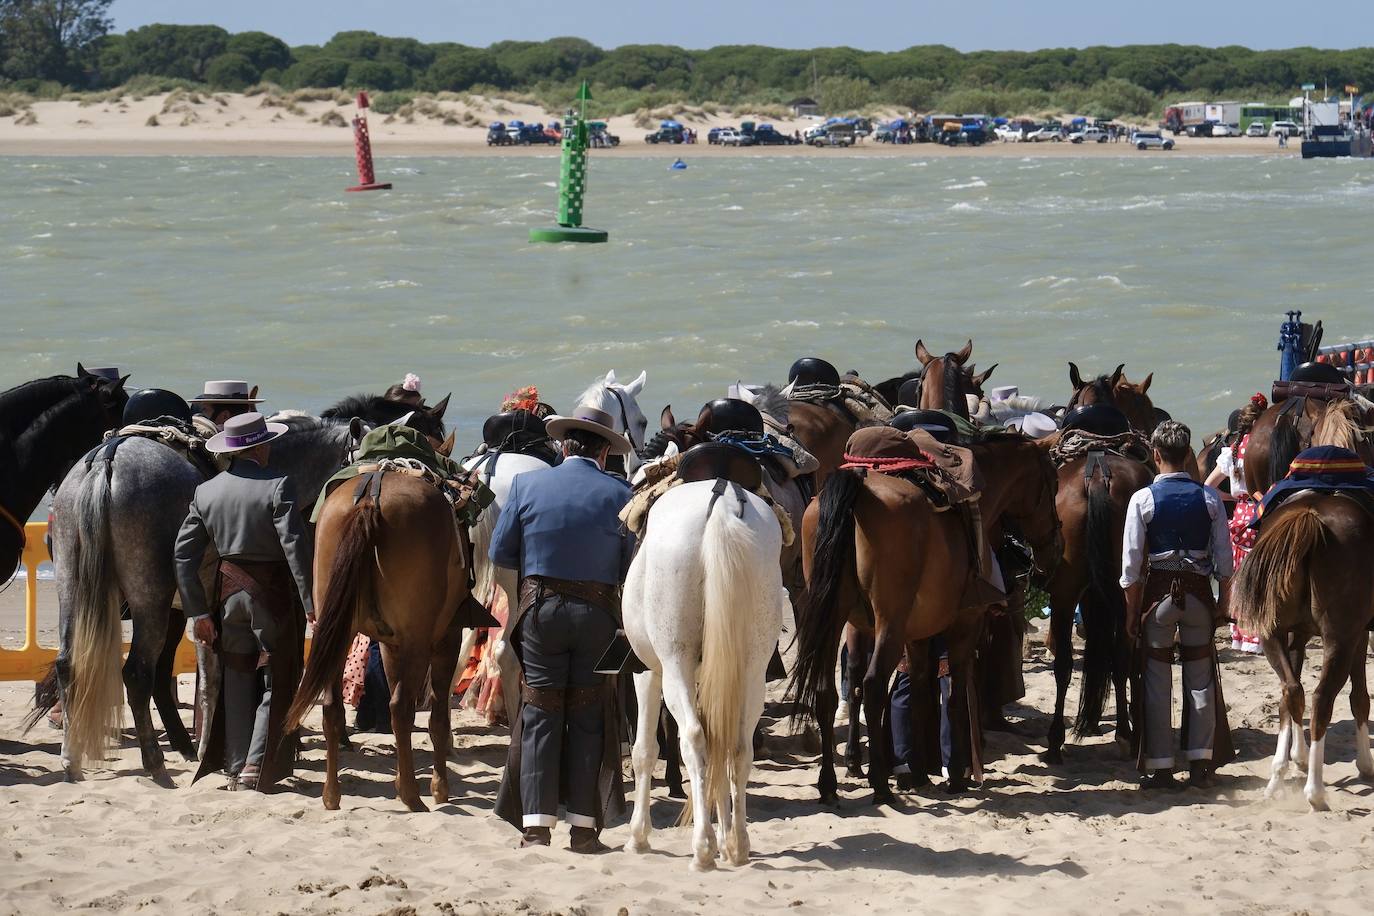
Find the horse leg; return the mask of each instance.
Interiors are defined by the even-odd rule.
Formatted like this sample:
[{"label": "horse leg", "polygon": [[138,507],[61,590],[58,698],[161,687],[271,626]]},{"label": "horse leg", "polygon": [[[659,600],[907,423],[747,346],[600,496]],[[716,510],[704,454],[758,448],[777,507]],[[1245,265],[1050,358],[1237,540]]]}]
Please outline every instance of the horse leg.
[{"label": "horse leg", "polygon": [[185,618],[181,611],[170,607],[166,635],[158,660],[153,683],[153,697],[169,744],[187,760],[192,761],[197,760],[197,751],[177,708],[176,686],[174,668],[175,658],[185,627]]},{"label": "horse leg", "polygon": [[1112,678],[1114,690],[1116,710],[1115,743],[1124,760],[1134,760],[1136,745],[1130,710],[1127,684],[1133,650],[1133,646],[1125,631],[1124,621],[1118,627],[1118,635],[1114,654]]},{"label": "horse leg", "polygon": [[691,799],[693,826],[693,870],[702,871],[715,869],[718,849],[716,837],[711,821],[712,801],[706,778],[706,738],[704,729],[696,713],[695,703],[696,687],[694,670],[689,674],[678,665],[665,660],[662,681],[664,699],[678,723],[681,735],[681,751],[691,786]]},{"label": "horse leg", "polygon": [[133,630],[130,652],[123,668],[123,677],[133,718],[144,769],[151,775],[161,775],[164,770],[164,758],[153,727],[150,707],[159,660],[166,638],[164,613],[151,614],[141,607],[131,607]]},{"label": "horse leg", "polygon": [[[1294,726],[1289,732],[1292,748],[1290,756],[1301,772],[1306,773],[1308,765],[1308,753],[1303,725],[1304,717],[1304,695],[1299,687],[1297,710]],[[1294,680],[1300,684],[1302,672],[1305,664],[1305,653],[1308,635],[1295,633],[1290,636],[1292,647],[1286,650],[1289,659]]]},{"label": "horse leg", "polygon": [[838,695],[832,668],[823,674],[823,683],[816,695],[814,715],[819,734],[821,746],[820,769],[817,786],[822,805],[839,806],[838,784],[835,772],[835,717],[838,707]]},{"label": "horse leg", "polygon": [[1265,657],[1279,678],[1279,732],[1278,741],[1274,748],[1274,759],[1269,769],[1269,785],[1264,788],[1265,798],[1273,798],[1288,775],[1288,765],[1292,761],[1293,743],[1289,735],[1292,729],[1302,729],[1302,685],[1294,675],[1288,660],[1288,652],[1283,643],[1284,635],[1266,637],[1261,644]]},{"label": "horse leg", "polygon": [[[848,688],[846,699],[848,710],[848,738],[846,748],[847,772],[849,776],[860,779],[864,777],[861,729],[861,711],[864,697],[862,683],[872,650],[872,640],[848,623],[845,632],[847,680]],[[873,730],[873,724],[870,719],[869,726]]]},{"label": "horse leg", "polygon": [[[679,744],[680,738],[677,721],[667,709],[663,707],[660,723],[663,733],[661,741],[665,763],[665,780],[668,785],[670,798],[684,799],[687,797],[683,787],[682,761]],[[662,689],[660,677],[657,693],[661,696]]]},{"label": "horse leg", "polygon": [[1362,778],[1367,779],[1374,778],[1374,756],[1371,752],[1369,732],[1369,721],[1370,699],[1367,686],[1366,659],[1368,640],[1368,631],[1361,631],[1356,649],[1352,652],[1350,707],[1356,726],[1355,744],[1357,769]]},{"label": "horse leg", "polygon": [[[662,705],[662,675],[658,672],[651,670],[633,675],[638,709],[636,737],[632,752],[633,769],[635,778],[635,799],[630,825],[630,836],[625,845],[625,852],[642,853],[650,850],[649,834],[652,829],[651,806],[651,794],[653,775],[659,752],[658,736],[656,727]],[[677,789],[681,793],[681,776],[679,771]],[[673,785],[670,779],[670,793]]]},{"label": "horse leg", "polygon": [[1057,597],[1051,600],[1051,635],[1053,639],[1053,668],[1056,685],[1055,708],[1051,718],[1044,758],[1050,764],[1063,764],[1062,750],[1065,739],[1065,704],[1073,673],[1073,649],[1072,645],[1074,600]]},{"label": "horse leg", "polygon": [[326,810],[339,810],[341,796],[338,775],[340,750],[345,732],[345,719],[344,706],[339,685],[331,684],[322,695],[322,728],[326,754],[326,775],[322,795],[322,802]]},{"label": "horse leg", "polygon": [[429,810],[419,796],[418,785],[415,775],[412,741],[416,701],[424,680],[426,657],[413,651],[395,650],[384,644],[381,651],[388,682],[391,686],[390,712],[396,755],[396,786],[398,798],[413,812],[423,812]]},{"label": "horse leg", "polygon": [[452,749],[451,702],[454,676],[457,668],[462,641],[462,629],[454,624],[435,647],[429,663],[432,698],[429,716],[429,730],[433,759],[433,771],[431,781],[431,796],[436,804],[446,804],[449,800],[447,761]]},{"label": "horse leg", "polygon": [[730,806],[732,819],[725,841],[725,856],[733,866],[747,865],[751,850],[747,829],[747,787],[754,759],[752,744],[748,737],[761,717],[764,708],[766,685],[764,678],[760,677],[750,681],[750,695],[742,710],[741,738],[732,761],[731,784],[733,795]]},{"label": "horse leg", "polygon": [[872,804],[890,804],[895,800],[888,782],[892,770],[891,753],[891,738],[888,727],[888,685],[899,659],[904,644],[900,637],[880,620],[868,668],[863,679],[863,692],[865,716],[869,724],[870,748],[869,782],[873,792]]},{"label": "horse leg", "polygon": [[945,634],[949,661],[950,681],[950,694],[948,704],[951,748],[946,791],[950,793],[963,792],[968,786],[968,773],[973,764],[973,729],[979,722],[973,689],[974,657],[982,629],[980,620],[966,622],[972,614],[963,614]]},{"label": "horse leg", "polygon": [[[1350,674],[1354,647],[1339,634],[1323,632],[1323,660],[1322,671],[1314,694],[1311,718],[1311,743],[1305,796],[1314,811],[1328,810],[1323,779],[1325,735],[1329,725],[1336,697]],[[1358,639],[1360,646],[1365,645],[1366,639]]]}]

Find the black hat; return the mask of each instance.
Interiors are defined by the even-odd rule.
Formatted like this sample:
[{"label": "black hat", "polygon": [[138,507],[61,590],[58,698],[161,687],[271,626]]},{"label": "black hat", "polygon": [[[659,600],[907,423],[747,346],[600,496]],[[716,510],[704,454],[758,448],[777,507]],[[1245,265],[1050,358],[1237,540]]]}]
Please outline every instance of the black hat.
[{"label": "black hat", "polygon": [[804,357],[795,361],[789,371],[788,382],[803,386],[819,385],[840,386],[840,377],[838,371],[832,364],[818,357]]},{"label": "black hat", "polygon": [[1290,375],[1290,381],[1314,383],[1341,384],[1348,384],[1349,380],[1337,367],[1328,363],[1306,362],[1295,368]]},{"label": "black hat", "polygon": [[122,419],[124,426],[150,422],[162,417],[171,417],[189,425],[192,421],[191,409],[185,400],[173,392],[167,390],[154,388],[145,388],[132,393],[124,409]]},{"label": "black hat", "polygon": [[527,410],[521,409],[499,413],[488,418],[484,423],[482,432],[484,444],[494,448],[504,445],[513,437],[518,437],[523,440],[534,440],[547,438],[545,421]]},{"label": "black hat", "polygon": [[892,418],[888,425],[903,432],[920,429],[930,433],[936,440],[946,444],[954,442],[957,437],[957,431],[953,422],[945,413],[935,410],[912,409],[903,411]]},{"label": "black hat", "polygon": [[1106,436],[1120,435],[1130,431],[1129,419],[1117,408],[1109,404],[1095,403],[1096,404],[1078,406],[1066,412],[1060,422],[1061,430],[1077,429],[1097,435]]},{"label": "black hat", "polygon": [[697,427],[700,431],[718,434],[729,432],[747,432],[761,435],[765,433],[764,421],[761,413],[754,405],[740,399],[722,398],[710,402],[703,406],[697,421]]}]

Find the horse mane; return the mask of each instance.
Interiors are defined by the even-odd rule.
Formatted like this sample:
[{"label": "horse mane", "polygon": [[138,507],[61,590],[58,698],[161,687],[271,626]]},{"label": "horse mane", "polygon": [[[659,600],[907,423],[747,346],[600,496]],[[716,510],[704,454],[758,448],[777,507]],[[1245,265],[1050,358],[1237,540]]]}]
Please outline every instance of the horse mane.
[{"label": "horse mane", "polygon": [[589,404],[597,404],[601,403],[607,391],[607,385],[604,378],[595,381],[590,385],[580,394],[575,402],[576,405]]},{"label": "horse mane", "polygon": [[[24,428],[10,429],[8,418],[36,418],[75,392],[77,379],[71,376],[60,375],[24,382],[0,393],[0,436],[18,437]],[[30,425],[33,419],[22,421],[23,427]]]},{"label": "horse mane", "polygon": [[356,394],[344,398],[332,406],[321,412],[320,418],[324,420],[341,420],[346,422],[355,416],[377,425],[391,422],[415,409],[409,405],[387,399],[381,395],[369,394]]},{"label": "horse mane", "polygon": [[791,402],[782,392],[779,386],[769,383],[755,391],[753,405],[763,414],[771,418],[780,425],[786,426],[789,421],[790,406]]},{"label": "horse mane", "polygon": [[1336,446],[1357,452],[1365,441],[1365,431],[1359,421],[1359,409],[1353,401],[1334,401],[1329,403],[1315,427],[1312,438],[1312,446]]},{"label": "horse mane", "polygon": [[[943,386],[942,397],[944,402],[943,409],[959,414],[967,414],[967,402],[963,395],[960,384],[963,378],[964,367],[955,360],[955,354],[951,352],[944,355],[942,362],[942,376]],[[951,372],[951,366],[955,371]]]}]

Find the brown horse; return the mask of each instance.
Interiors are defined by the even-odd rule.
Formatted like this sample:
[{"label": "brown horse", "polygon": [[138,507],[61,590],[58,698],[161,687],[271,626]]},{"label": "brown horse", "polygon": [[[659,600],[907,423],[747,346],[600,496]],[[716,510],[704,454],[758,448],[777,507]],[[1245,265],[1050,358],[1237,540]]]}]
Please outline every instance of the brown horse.
[{"label": "brown horse", "polygon": [[1105,403],[1114,406],[1126,416],[1133,430],[1148,436],[1158,424],[1158,414],[1147,393],[1153,378],[1152,372],[1139,383],[1131,383],[1125,377],[1123,364],[1118,365],[1111,375],[1100,375],[1093,379],[1085,381],[1075,363],[1069,362],[1069,369],[1073,393],[1067,407],[1086,406],[1097,403]]},{"label": "brown horse", "polygon": [[1282,684],[1279,734],[1267,793],[1272,795],[1281,785],[1292,756],[1301,756],[1304,693],[1300,680],[1307,642],[1316,634],[1322,638],[1323,664],[1313,700],[1305,795],[1313,810],[1327,810],[1322,774],[1325,738],[1336,697],[1348,678],[1351,683],[1351,709],[1356,727],[1356,762],[1359,773],[1366,779],[1374,778],[1374,763],[1369,740],[1369,698],[1365,670],[1368,633],[1374,614],[1374,517],[1351,498],[1314,491],[1298,494],[1265,515],[1260,537],[1242,564],[1233,586],[1233,601],[1238,602],[1246,628],[1261,635],[1266,656]]},{"label": "brown horse", "polygon": [[1290,463],[1297,453],[1315,443],[1340,445],[1360,454],[1367,464],[1374,464],[1374,451],[1369,434],[1359,428],[1371,422],[1364,411],[1352,400],[1323,401],[1312,398],[1304,398],[1295,403],[1291,400],[1269,406],[1255,422],[1251,430],[1244,469],[1248,491],[1260,497],[1287,474]]},{"label": "brown horse", "polygon": [[971,338],[959,352],[947,352],[943,357],[935,357],[925,346],[922,340],[916,341],[915,354],[922,367],[919,408],[949,411],[965,419],[969,419],[968,396],[982,397],[984,384],[996,368],[997,363],[983,372],[975,374],[973,365],[966,365],[972,353]]},{"label": "brown horse", "polygon": [[317,619],[314,642],[301,687],[287,717],[286,733],[294,729],[316,701],[323,697],[323,727],[328,765],[322,803],[331,811],[339,808],[338,755],[344,732],[341,677],[354,634],[360,632],[381,643],[381,655],[391,693],[390,712],[397,757],[396,793],[412,812],[428,810],[418,794],[411,740],[417,701],[421,698],[427,669],[434,697],[428,725],[433,749],[432,797],[437,804],[449,800],[446,763],[451,744],[449,696],[461,643],[461,629],[455,625],[455,613],[470,594],[467,561],[450,504],[435,485],[403,473],[383,473],[380,486],[371,490],[368,475],[337,486],[327,497],[316,529],[315,602]]},{"label": "brown horse", "polygon": [[[796,717],[813,714],[823,741],[818,789],[823,803],[838,803],[834,761],[834,717],[838,703],[833,664],[845,623],[875,636],[875,649],[863,679],[863,701],[874,750],[868,774],[874,803],[890,802],[891,744],[887,687],[904,647],[913,660],[924,656],[926,640],[943,633],[948,644],[952,685],[950,704],[953,750],[949,766],[951,791],[964,787],[973,758],[972,668],[986,608],[960,608],[964,585],[977,564],[959,516],[953,511],[937,512],[922,489],[902,478],[843,469],[834,472],[821,496],[805,513],[803,537],[808,589],[797,614],[798,658],[789,691],[799,702]],[[982,496],[985,522],[1003,520],[1015,523],[1040,556],[1056,561],[1062,548],[1054,509],[1055,477],[1047,456],[1028,439],[1008,436],[987,442],[980,457],[987,484]],[[929,736],[939,723],[922,720],[920,703],[913,704],[916,734]]]}]

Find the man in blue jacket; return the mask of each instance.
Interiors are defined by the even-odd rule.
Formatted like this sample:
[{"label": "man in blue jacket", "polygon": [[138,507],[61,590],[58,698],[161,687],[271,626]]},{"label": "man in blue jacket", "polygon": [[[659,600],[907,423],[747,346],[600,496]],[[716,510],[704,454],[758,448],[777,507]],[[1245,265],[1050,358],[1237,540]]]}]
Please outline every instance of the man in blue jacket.
[{"label": "man in blue jacket", "polygon": [[497,799],[497,813],[524,831],[522,846],[548,846],[561,801],[571,828],[571,850],[587,853],[605,851],[598,833],[623,807],[615,702],[605,678],[593,669],[619,629],[619,589],[629,565],[634,542],[617,517],[631,495],[627,483],[604,472],[607,455],[629,453],[632,443],[612,429],[613,418],[603,411],[583,405],[570,417],[549,417],[545,425],[550,436],[562,440],[563,461],[559,466],[516,476],[494,532],[490,555],[494,564],[520,572],[520,603],[508,626],[508,638],[524,670],[521,711],[515,719],[508,763]]}]

